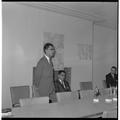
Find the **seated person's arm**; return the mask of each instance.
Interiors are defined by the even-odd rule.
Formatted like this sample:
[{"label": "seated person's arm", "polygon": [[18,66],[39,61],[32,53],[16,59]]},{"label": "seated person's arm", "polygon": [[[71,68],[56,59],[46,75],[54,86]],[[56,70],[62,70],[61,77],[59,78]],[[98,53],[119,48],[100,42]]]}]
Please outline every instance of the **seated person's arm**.
[{"label": "seated person's arm", "polygon": [[109,77],[110,76],[106,75],[106,84],[108,89],[111,85],[109,81]]},{"label": "seated person's arm", "polygon": [[67,84],[67,91],[71,91],[71,90],[70,86],[68,82],[66,82]]}]

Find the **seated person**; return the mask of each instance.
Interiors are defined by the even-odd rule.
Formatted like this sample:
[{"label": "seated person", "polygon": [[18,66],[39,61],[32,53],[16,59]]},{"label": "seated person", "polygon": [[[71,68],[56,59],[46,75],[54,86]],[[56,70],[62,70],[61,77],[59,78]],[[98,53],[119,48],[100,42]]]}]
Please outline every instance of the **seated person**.
[{"label": "seated person", "polygon": [[116,73],[117,68],[114,66],[111,67],[111,72],[110,73],[106,75],[106,82],[107,88],[113,87],[117,87],[118,75]]},{"label": "seated person", "polygon": [[70,92],[71,90],[68,82],[65,80],[66,74],[64,70],[60,70],[59,72],[58,70],[58,78],[59,79],[55,80],[54,85],[55,83],[55,92],[68,92],[66,91]]}]

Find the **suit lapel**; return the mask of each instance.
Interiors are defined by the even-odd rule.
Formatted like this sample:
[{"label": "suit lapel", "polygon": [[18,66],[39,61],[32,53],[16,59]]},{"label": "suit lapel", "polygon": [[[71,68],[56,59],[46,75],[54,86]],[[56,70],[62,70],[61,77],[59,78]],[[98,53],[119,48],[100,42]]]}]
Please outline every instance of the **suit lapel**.
[{"label": "suit lapel", "polygon": [[53,66],[51,62],[50,64],[45,56],[43,57],[47,64],[51,66],[52,66],[53,69]]},{"label": "suit lapel", "polygon": [[58,80],[59,84],[61,85],[63,89],[65,89],[62,83]]},{"label": "suit lapel", "polygon": [[63,85],[66,90],[66,85],[64,81],[63,84],[65,85]]},{"label": "suit lapel", "polygon": [[48,64],[48,61],[46,57],[44,55],[43,58]]},{"label": "suit lapel", "polygon": [[111,74],[112,79],[114,80],[115,77],[116,76]]}]

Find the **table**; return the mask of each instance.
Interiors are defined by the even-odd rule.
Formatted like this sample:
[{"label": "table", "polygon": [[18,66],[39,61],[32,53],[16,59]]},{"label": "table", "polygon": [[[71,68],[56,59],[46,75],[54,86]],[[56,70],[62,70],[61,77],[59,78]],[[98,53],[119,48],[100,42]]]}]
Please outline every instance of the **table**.
[{"label": "table", "polygon": [[105,102],[105,98],[109,96],[102,96],[104,97],[99,97],[99,102],[94,104],[93,99],[88,100],[87,98],[85,101],[85,99],[70,101],[64,103],[64,102],[55,103],[47,104],[32,105],[18,108],[14,108],[12,111],[12,116],[15,117],[21,117],[28,118],[28,117],[32,118],[36,118],[45,117],[45,118],[50,117],[67,117],[71,118],[84,117],[93,117],[99,114],[101,114],[105,111],[111,110],[113,109],[117,109],[117,102],[115,101],[110,102],[112,103],[107,103]]}]

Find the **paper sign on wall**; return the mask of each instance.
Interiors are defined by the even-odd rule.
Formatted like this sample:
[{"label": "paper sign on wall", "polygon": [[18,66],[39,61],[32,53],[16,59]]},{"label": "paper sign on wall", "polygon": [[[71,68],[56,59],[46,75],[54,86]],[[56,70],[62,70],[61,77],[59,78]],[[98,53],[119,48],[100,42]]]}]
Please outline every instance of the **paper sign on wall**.
[{"label": "paper sign on wall", "polygon": [[82,44],[78,43],[77,45],[78,49],[78,56],[80,60],[92,60],[93,52],[93,46],[89,44]]}]

